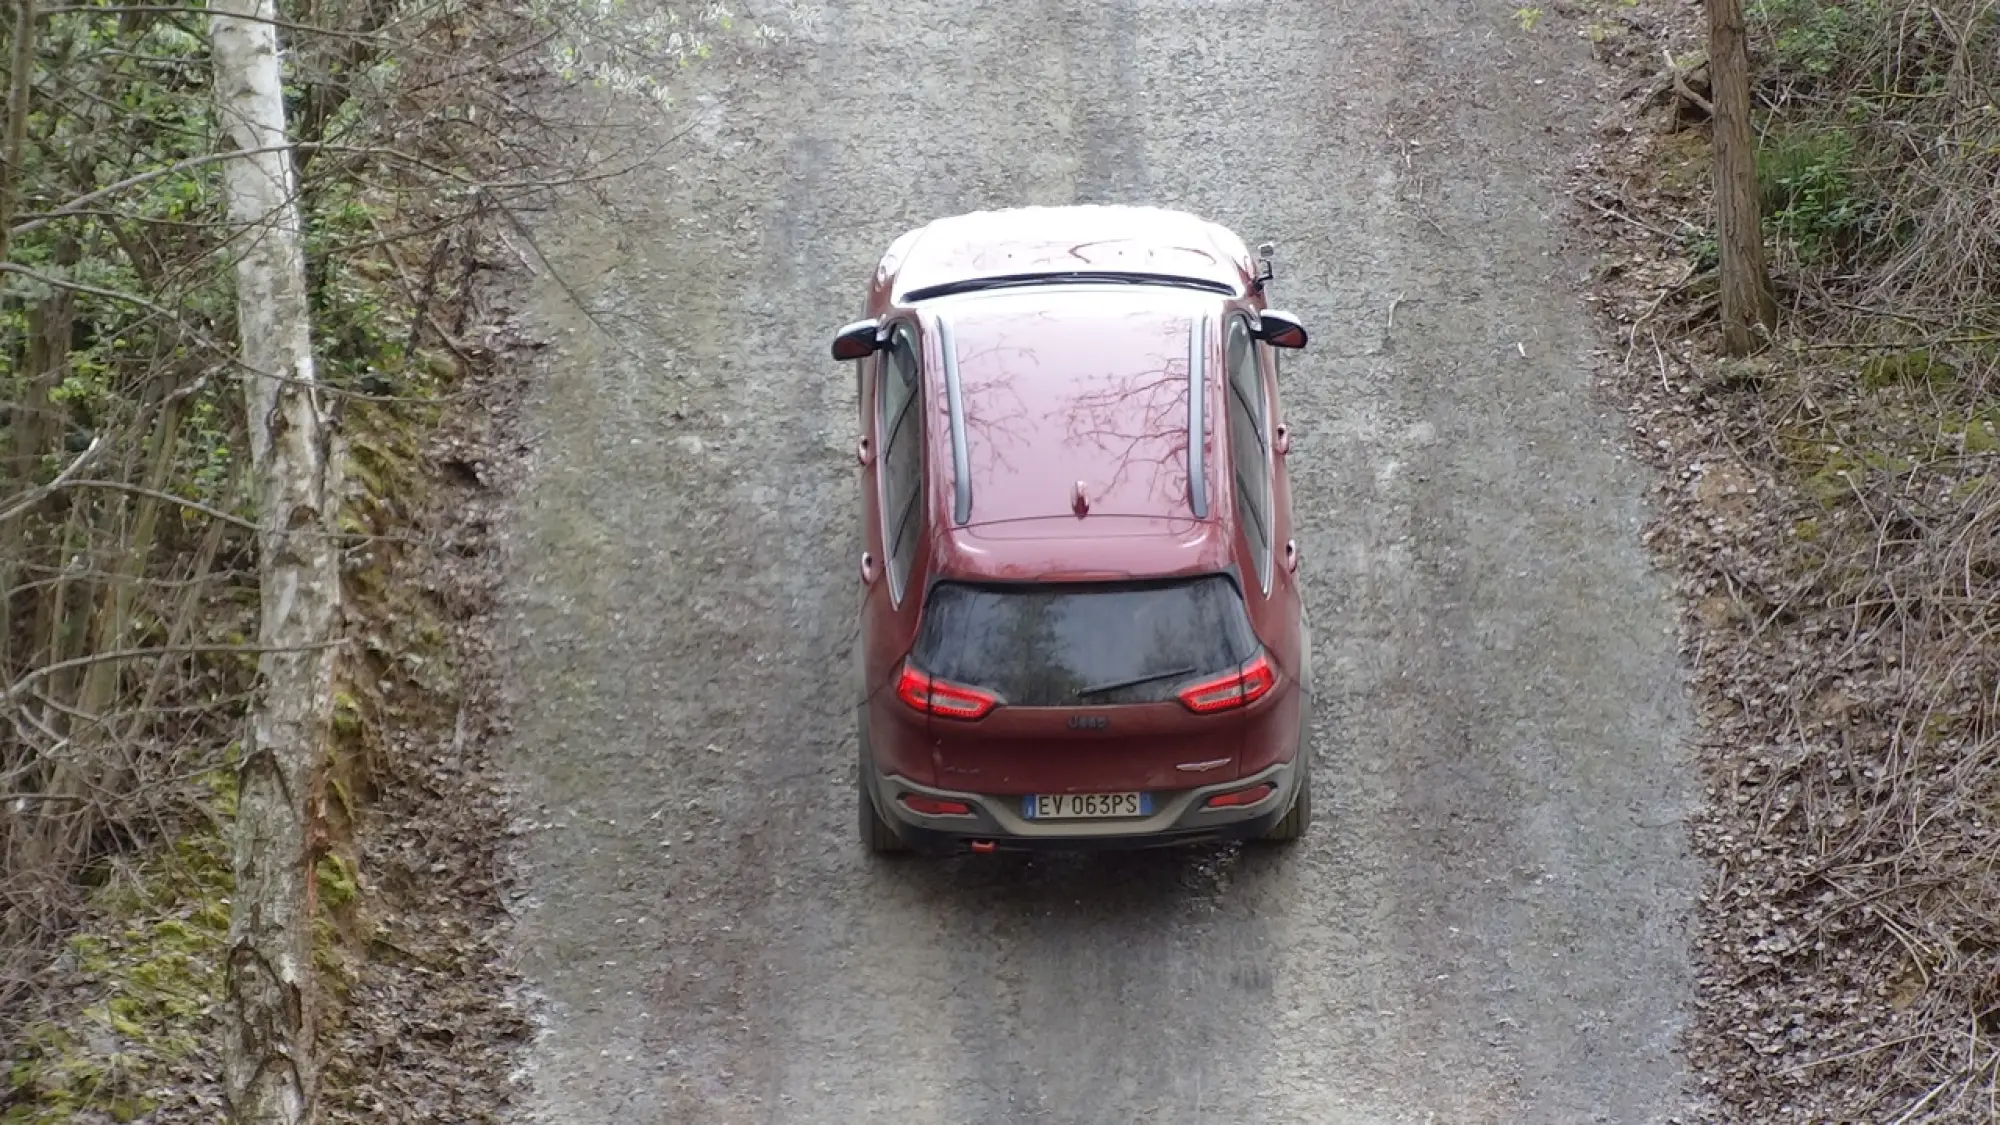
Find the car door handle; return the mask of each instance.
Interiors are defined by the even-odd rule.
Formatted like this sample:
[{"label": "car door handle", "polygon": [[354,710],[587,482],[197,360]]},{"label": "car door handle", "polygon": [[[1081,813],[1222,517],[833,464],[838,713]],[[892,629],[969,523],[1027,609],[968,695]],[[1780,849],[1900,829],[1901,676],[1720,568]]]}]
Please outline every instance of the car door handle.
[{"label": "car door handle", "polygon": [[1288,540],[1284,547],[1284,558],[1288,570],[1294,572],[1298,569],[1300,558],[1300,553],[1295,540]]},{"label": "car door handle", "polygon": [[1286,424],[1280,423],[1275,428],[1273,446],[1274,450],[1281,456],[1288,454],[1291,447],[1291,440],[1289,428]]},{"label": "car door handle", "polygon": [[858,443],[856,450],[857,461],[863,468],[872,464],[873,458],[872,446],[870,440],[864,436]]},{"label": "car door handle", "polygon": [[861,555],[860,569],[861,577],[864,585],[872,585],[879,573],[877,562],[871,553],[865,552]]}]

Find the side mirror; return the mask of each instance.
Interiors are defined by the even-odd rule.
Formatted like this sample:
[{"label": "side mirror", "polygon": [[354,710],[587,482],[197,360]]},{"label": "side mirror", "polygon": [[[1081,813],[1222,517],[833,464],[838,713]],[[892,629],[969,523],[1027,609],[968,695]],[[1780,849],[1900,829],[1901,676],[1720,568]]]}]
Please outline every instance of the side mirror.
[{"label": "side mirror", "polygon": [[1308,334],[1300,320],[1288,313],[1268,309],[1260,315],[1261,322],[1254,334],[1260,340],[1275,348],[1292,349],[1303,349],[1308,343]]},{"label": "side mirror", "polygon": [[871,319],[851,323],[841,328],[834,337],[831,348],[832,359],[841,362],[863,359],[878,350],[880,346],[878,322]]}]

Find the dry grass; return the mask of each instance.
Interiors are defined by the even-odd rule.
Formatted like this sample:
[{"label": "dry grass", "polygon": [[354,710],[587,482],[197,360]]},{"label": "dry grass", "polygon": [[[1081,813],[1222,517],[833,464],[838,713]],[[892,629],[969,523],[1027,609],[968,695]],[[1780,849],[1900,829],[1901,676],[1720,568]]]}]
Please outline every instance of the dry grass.
[{"label": "dry grass", "polygon": [[[1696,942],[1703,975],[1690,1049],[1720,1121],[1922,1121],[2000,1120],[2000,617],[2000,147],[2000,11],[1990,0],[1835,4],[1774,0],[1751,10],[1762,106],[1760,167],[1784,323],[1764,355],[1743,363],[1716,358],[1705,126],[1682,104],[1650,109],[1630,98],[1578,185],[1621,253],[1605,271],[1603,297],[1623,337],[1614,363],[1640,445],[1666,472],[1652,543],[1675,565],[1690,607],[1685,643],[1696,674],[1708,799],[1694,842],[1710,865]],[[1623,21],[1604,54],[1643,75],[1702,48],[1698,6],[1648,4]]]}]

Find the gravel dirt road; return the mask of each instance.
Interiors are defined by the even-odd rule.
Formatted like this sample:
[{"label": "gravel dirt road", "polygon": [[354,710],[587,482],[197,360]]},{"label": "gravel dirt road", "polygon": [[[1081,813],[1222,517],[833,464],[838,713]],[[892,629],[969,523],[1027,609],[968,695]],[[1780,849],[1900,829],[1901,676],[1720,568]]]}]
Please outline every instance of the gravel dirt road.
[{"label": "gravel dirt road", "polygon": [[[1592,328],[1578,289],[1587,263],[1564,246],[1558,176],[1591,123],[1596,75],[1583,43],[1554,15],[1524,33],[1505,4],[1425,0],[940,0],[920,5],[854,0],[818,8],[751,4],[665,112],[622,110],[599,148],[663,142],[651,164],[566,203],[539,231],[556,273],[541,284],[531,318],[554,339],[528,417],[537,452],[509,530],[505,636],[524,909],[516,939],[546,1022],[527,1069],[533,1120],[591,1125],[638,1122],[1645,1122],[1665,1120],[1683,1096],[1675,1045],[1689,983],[1680,921],[1696,887],[1680,820],[1693,794],[1679,748],[1688,723],[1668,597],[1639,544],[1643,479],[1590,395]],[[1194,210],[1279,247],[1275,303],[1304,317],[1316,343],[1284,367],[1297,509],[1317,635],[1316,832],[1302,849],[871,864],[853,837],[852,615],[857,592],[853,375],[825,359],[830,330],[854,316],[874,257],[904,228],[962,209],[1070,201],[1155,203]]]}]

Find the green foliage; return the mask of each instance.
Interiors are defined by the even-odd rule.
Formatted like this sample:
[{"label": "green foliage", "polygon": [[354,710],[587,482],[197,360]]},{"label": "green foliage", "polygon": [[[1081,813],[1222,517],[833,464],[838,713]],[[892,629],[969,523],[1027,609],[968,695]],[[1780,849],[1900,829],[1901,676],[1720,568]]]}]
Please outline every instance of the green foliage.
[{"label": "green foliage", "polygon": [[336,385],[354,386],[365,376],[399,372],[403,365],[403,348],[407,333],[407,315],[393,290],[384,285],[373,260],[345,251],[346,247],[372,241],[376,233],[376,216],[352,182],[334,182],[310,196],[306,240],[316,349],[322,365],[321,377]]},{"label": "green foliage", "polygon": [[[23,212],[47,212],[82,194],[138,177],[141,181],[74,218],[52,221],[12,239],[8,256],[50,278],[54,285],[13,277],[0,302],[0,393],[18,401],[33,373],[21,371],[34,327],[69,321],[61,380],[48,394],[66,430],[102,433],[134,420],[164,371],[174,383],[191,380],[217,363],[216,345],[234,314],[228,276],[212,268],[219,211],[219,165],[162,171],[215,150],[217,140],[200,9],[135,17],[112,8],[81,6],[50,13],[39,23],[39,75],[21,184]],[[205,503],[218,499],[229,453],[226,420],[215,417],[219,381],[190,408],[200,422],[170,491]],[[102,293],[64,291],[62,282],[88,286]],[[50,457],[45,476],[66,459]]]},{"label": "green foliage", "polygon": [[1844,64],[1861,56],[1866,37],[1878,26],[1882,15],[1878,0],[1756,0],[1747,13],[1751,20],[1769,39],[1773,62],[1793,76],[1828,77]]},{"label": "green foliage", "polygon": [[1815,263],[1851,248],[1866,232],[1874,205],[1856,167],[1854,135],[1840,128],[1792,128],[1767,134],[1757,156],[1759,189],[1767,231],[1793,243],[1802,262]]},{"label": "green foliage", "polygon": [[[84,5],[45,16],[37,43],[45,86],[37,86],[22,181],[22,210],[30,214],[59,206],[79,194],[152,174],[74,220],[47,223],[12,240],[8,257],[56,281],[55,286],[10,273],[0,280],[0,393],[15,402],[27,393],[21,370],[35,308],[59,296],[60,282],[70,282],[130,298],[71,293],[66,299],[75,324],[64,359],[65,377],[51,396],[70,425],[95,432],[130,419],[162,364],[179,368],[178,382],[209,374],[211,384],[192,404],[175,493],[210,505],[224,500],[240,444],[234,379],[213,377],[230,349],[235,297],[232,273],[212,268],[222,247],[221,164],[209,163],[166,174],[161,171],[217,151],[221,141],[208,81],[208,50],[202,9],[134,16]],[[373,214],[349,180],[308,192],[306,224],[317,348],[332,381],[399,366],[407,318],[391,288],[358,272],[373,254],[348,249],[374,240]],[[350,107],[341,123],[353,127],[361,110]]]},{"label": "green foliage", "polygon": [[236,479],[236,449],[232,443],[232,426],[238,415],[234,382],[219,382],[211,385],[195,396],[185,411],[182,423],[182,471],[176,474],[180,494],[189,499],[211,505],[226,504],[232,482]]},{"label": "green foliage", "polygon": [[1679,236],[1683,251],[1697,273],[1704,273],[1714,270],[1719,266],[1720,258],[1719,240],[1712,230],[1689,228],[1682,230]]},{"label": "green foliage", "polygon": [[[89,476],[146,484],[148,450],[166,433],[165,493],[248,516],[247,444],[235,340],[236,296],[219,162],[191,164],[224,148],[211,89],[207,10],[192,2],[132,7],[84,0],[39,10],[24,159],[9,172],[18,188],[15,223],[39,223],[9,240],[7,260],[43,275],[0,274],[0,404],[46,398],[33,446],[17,447],[29,426],[0,425],[0,469],[48,480],[95,436],[111,439]],[[144,825],[125,824],[118,769],[90,778],[113,829],[83,844],[88,870],[65,871],[90,895],[83,928],[62,951],[85,980],[73,1010],[30,1028],[2,1025],[0,1123],[137,1120],[165,1075],[205,1074],[228,926],[229,854],[216,828],[236,807],[227,740],[235,731],[257,658],[240,652],[188,658],[184,669],[136,663],[116,702],[117,726],[137,725],[132,744],[158,755],[133,772],[147,788]],[[19,585],[0,591],[17,609],[0,683],[29,668],[89,654],[112,587],[138,590],[117,639],[151,644],[245,644],[255,631],[254,546],[239,528],[220,536],[211,574],[195,570],[213,522],[197,511],[163,505],[146,556],[132,550],[134,495],[111,489],[67,489],[11,524],[0,557]],[[424,394],[438,379],[409,355],[413,303],[383,242],[384,231],[435,230],[451,216],[409,167],[360,154],[385,142],[380,98],[345,101],[324,123],[352,148],[313,156],[302,195],[316,349],[322,376],[335,386],[386,375],[398,394]],[[344,905],[358,889],[358,874],[335,859],[316,872],[325,901]],[[402,65],[390,59],[341,74],[365,94],[390,88]],[[36,748],[5,734],[8,760],[22,786],[37,784]],[[136,836],[171,839],[120,859],[102,859],[97,850]],[[6,972],[31,959],[36,970],[57,952],[51,935],[45,948],[3,951]],[[419,407],[376,404],[412,426],[436,416]],[[394,138],[428,160],[421,126]],[[173,427],[155,425],[166,394],[178,403]],[[28,491],[35,479],[7,479],[0,496]],[[312,33],[286,32],[296,57]],[[313,70],[297,67],[290,77],[297,94]],[[131,559],[132,578],[105,579]]]}]

